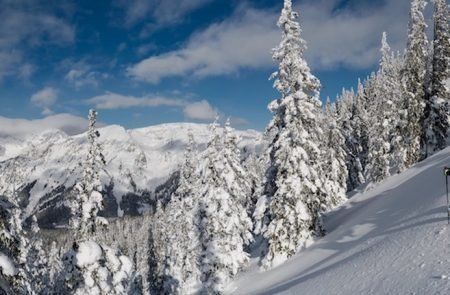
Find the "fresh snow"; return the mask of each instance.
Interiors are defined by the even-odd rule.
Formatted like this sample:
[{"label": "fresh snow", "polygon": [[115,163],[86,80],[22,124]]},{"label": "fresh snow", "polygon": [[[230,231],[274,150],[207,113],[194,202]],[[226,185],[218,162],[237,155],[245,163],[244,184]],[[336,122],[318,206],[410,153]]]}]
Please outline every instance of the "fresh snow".
[{"label": "fresh snow", "polygon": [[76,255],[77,266],[82,267],[92,264],[97,263],[95,262],[99,261],[102,256],[102,250],[101,248],[96,242],[92,241],[88,241],[80,243],[78,251]]},{"label": "fresh snow", "polygon": [[107,246],[103,246],[94,241],[90,240],[81,242],[75,251],[71,250],[68,255],[75,255],[75,260],[69,259],[67,260],[70,264],[73,260],[76,264],[75,272],[73,267],[69,267],[70,270],[67,277],[71,285],[76,287],[72,288],[73,294],[127,294],[126,290],[132,273],[132,263],[127,257],[122,255],[116,250]]},{"label": "fresh snow", "polygon": [[0,252],[0,273],[1,273],[8,276],[12,276],[16,275],[17,271],[16,267],[15,267],[13,262],[9,257],[4,254]]},{"label": "fresh snow", "polygon": [[356,193],[346,204],[324,217],[328,234],[279,267],[263,272],[258,268],[256,259],[252,260],[252,264],[245,272],[241,273],[227,289],[227,294],[312,294],[450,294],[450,239],[446,208],[445,181],[442,170],[444,166],[450,165],[450,147],[400,174],[393,176],[369,190]]}]

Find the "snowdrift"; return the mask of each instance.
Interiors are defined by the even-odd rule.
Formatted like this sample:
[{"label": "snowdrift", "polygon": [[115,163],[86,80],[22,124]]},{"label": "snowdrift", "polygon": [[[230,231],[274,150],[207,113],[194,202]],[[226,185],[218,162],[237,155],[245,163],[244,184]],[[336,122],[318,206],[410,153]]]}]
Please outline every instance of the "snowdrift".
[{"label": "snowdrift", "polygon": [[327,235],[278,268],[265,272],[259,270],[256,259],[247,271],[243,272],[227,289],[228,294],[358,294],[450,294],[450,242],[446,206],[444,166],[450,166],[450,148],[447,149],[418,164],[405,172],[391,177],[369,190],[358,192],[343,206],[326,216]]}]

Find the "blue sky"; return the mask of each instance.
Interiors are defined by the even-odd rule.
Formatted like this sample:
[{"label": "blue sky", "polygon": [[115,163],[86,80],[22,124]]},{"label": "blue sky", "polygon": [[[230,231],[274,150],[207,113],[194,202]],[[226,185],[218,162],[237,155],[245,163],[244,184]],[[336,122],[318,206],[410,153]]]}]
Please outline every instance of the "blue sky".
[{"label": "blue sky", "polygon": [[[272,116],[267,110],[267,104],[278,96],[268,78],[277,66],[272,62],[270,51],[279,41],[280,32],[275,24],[282,6],[282,0],[146,0],[80,1],[0,0],[0,117],[34,120],[65,113],[85,117],[89,108],[95,107],[99,110],[101,122],[119,124],[129,128],[141,127],[166,122],[209,122],[216,114],[231,118],[237,128],[263,130]],[[387,31],[391,47],[400,51],[405,45],[410,0],[293,0],[295,8],[299,12],[304,38],[308,43],[307,60],[313,72],[323,82],[322,99],[335,96],[343,88],[355,87],[358,77],[366,77],[377,65],[381,32]]]}]

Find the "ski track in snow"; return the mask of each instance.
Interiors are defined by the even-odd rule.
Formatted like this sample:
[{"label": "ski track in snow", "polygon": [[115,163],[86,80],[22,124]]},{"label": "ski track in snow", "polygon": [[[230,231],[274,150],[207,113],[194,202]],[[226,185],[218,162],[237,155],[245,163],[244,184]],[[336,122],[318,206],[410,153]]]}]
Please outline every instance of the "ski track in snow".
[{"label": "ski track in snow", "polygon": [[325,219],[328,231],[327,235],[279,267],[263,272],[256,267],[257,260],[247,270],[240,274],[227,290],[227,294],[267,294],[386,294],[450,294],[450,227],[447,223],[445,184],[442,168],[450,163],[450,148],[446,149],[401,174],[393,176],[370,190],[356,193],[347,203],[328,215]]}]

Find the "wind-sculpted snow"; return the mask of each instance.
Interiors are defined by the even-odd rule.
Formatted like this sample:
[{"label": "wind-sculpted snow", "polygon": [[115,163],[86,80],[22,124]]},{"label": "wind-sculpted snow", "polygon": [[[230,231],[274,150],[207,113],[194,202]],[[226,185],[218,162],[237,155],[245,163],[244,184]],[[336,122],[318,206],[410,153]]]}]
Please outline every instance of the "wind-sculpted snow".
[{"label": "wind-sculpted snow", "polygon": [[[154,189],[163,184],[179,167],[182,162],[184,150],[188,140],[188,133],[192,132],[198,151],[204,150],[209,134],[208,126],[203,124],[173,123],[126,131],[122,126],[113,125],[98,129],[101,135],[99,141],[103,147],[106,164],[105,170],[101,174],[101,181],[107,197],[106,206],[109,216],[122,215],[127,210],[120,205],[126,203],[143,209],[152,200]],[[85,134],[70,136],[59,130],[54,130],[31,136],[24,140],[14,140],[10,138],[0,138],[0,194],[10,194],[15,191],[19,193],[19,202],[26,210],[26,216],[44,211],[53,213],[49,223],[59,223],[58,218],[68,214],[64,204],[70,189],[82,175],[81,163],[85,160],[87,151],[87,139]],[[262,135],[255,131],[238,131],[242,140],[239,145],[246,156],[250,153],[259,153],[262,148]]]},{"label": "wind-sculpted snow", "polygon": [[259,271],[255,259],[253,266],[239,276],[235,282],[228,287],[228,294],[238,295],[265,294],[343,294],[450,294],[450,227],[447,223],[445,180],[442,170],[444,166],[450,165],[450,147],[400,174],[393,176],[376,186],[357,193],[345,204],[325,217],[325,224],[328,234],[282,265],[267,272]]}]

